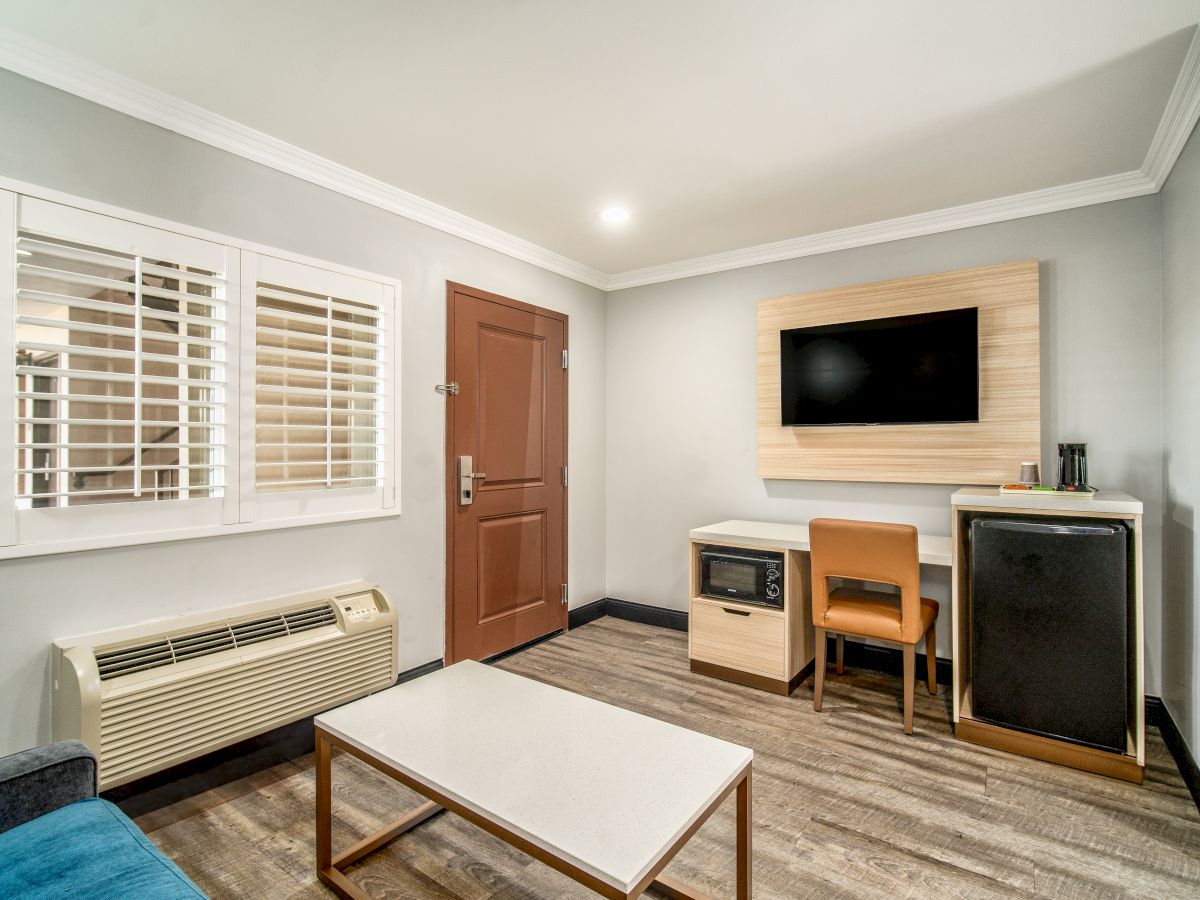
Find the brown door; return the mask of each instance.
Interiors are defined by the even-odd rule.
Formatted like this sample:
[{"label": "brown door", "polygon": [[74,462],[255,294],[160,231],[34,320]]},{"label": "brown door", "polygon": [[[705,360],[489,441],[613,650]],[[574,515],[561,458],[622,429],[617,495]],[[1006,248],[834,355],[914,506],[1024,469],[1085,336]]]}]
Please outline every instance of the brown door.
[{"label": "brown door", "polygon": [[448,283],[448,381],[458,385],[457,394],[447,394],[447,604],[446,663],[488,657],[567,626],[566,581],[567,316],[461,285]]}]

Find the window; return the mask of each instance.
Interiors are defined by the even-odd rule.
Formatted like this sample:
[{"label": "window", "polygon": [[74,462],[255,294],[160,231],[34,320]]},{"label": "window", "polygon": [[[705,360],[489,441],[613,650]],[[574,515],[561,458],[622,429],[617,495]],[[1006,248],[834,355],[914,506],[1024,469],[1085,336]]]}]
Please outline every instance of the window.
[{"label": "window", "polygon": [[254,468],[243,473],[244,505],[261,518],[295,514],[300,509],[338,511],[361,505],[367,497],[389,506],[386,447],[392,423],[387,336],[391,331],[387,285],[257,254],[246,254],[245,294],[253,296],[253,318],[243,336],[246,348],[253,348],[254,419]]},{"label": "window", "polygon": [[223,278],[219,274],[166,260],[152,260],[23,230],[18,233],[16,344],[18,464],[17,508],[66,507],[79,504],[222,496],[222,473],[224,370]]},{"label": "window", "polygon": [[21,555],[4,547],[83,541],[95,546],[168,530],[179,536],[269,522],[276,526],[321,517],[377,514],[394,506],[394,284],[23,196],[0,192],[0,220],[11,243],[10,270],[0,264],[0,304],[7,305],[10,374],[14,391],[0,406],[13,415],[13,440],[0,457],[12,470],[0,498],[9,509],[0,518],[0,555]]}]

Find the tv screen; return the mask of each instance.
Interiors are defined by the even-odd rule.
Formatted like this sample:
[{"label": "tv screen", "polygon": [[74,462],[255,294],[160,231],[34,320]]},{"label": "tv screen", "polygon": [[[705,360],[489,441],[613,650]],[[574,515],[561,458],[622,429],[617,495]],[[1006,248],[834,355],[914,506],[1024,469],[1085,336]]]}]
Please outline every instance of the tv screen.
[{"label": "tv screen", "polygon": [[785,426],[848,425],[976,422],[979,417],[978,380],[978,308],[944,311],[786,330],[780,331],[781,371],[781,423]]}]

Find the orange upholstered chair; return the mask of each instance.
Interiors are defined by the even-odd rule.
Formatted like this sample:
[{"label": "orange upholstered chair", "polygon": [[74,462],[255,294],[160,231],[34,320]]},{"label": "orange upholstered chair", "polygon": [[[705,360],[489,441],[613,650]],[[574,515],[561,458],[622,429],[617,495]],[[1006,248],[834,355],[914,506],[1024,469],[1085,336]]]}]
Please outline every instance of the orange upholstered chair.
[{"label": "orange upholstered chair", "polygon": [[[936,652],[935,624],[939,603],[920,596],[917,530],[911,525],[814,518],[809,524],[812,580],[812,606],[815,635],[815,666],[814,709],[820,712],[826,663],[826,632],[836,634],[836,673],[843,673],[844,635],[848,634],[899,643],[903,648],[904,676],[904,732],[912,734],[916,644],[924,637],[927,657],[927,683],[930,694],[936,694]],[[899,586],[900,595],[858,588],[840,587],[830,591],[829,578],[843,578]]]}]

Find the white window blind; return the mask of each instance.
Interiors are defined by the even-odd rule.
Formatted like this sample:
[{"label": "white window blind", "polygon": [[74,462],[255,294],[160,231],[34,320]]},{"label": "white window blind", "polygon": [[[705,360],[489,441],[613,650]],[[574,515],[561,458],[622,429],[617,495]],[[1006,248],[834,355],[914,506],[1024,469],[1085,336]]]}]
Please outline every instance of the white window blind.
[{"label": "white window blind", "polygon": [[384,487],[387,438],[389,433],[387,335],[389,317],[382,285],[259,256],[254,284],[255,412],[254,491],[258,494],[327,491],[346,489],[377,491]]},{"label": "white window blind", "polygon": [[226,285],[224,273],[186,258],[153,256],[120,250],[88,238],[80,240],[21,227],[16,240],[16,509],[56,508],[133,501],[166,501],[221,497],[225,491]]},{"label": "white window blind", "polygon": [[277,256],[183,226],[72,199],[59,203],[0,189],[0,330],[0,380],[12,384],[12,393],[0,392],[0,418],[11,429],[0,444],[0,558],[388,515],[396,506],[397,282],[281,252]]}]

